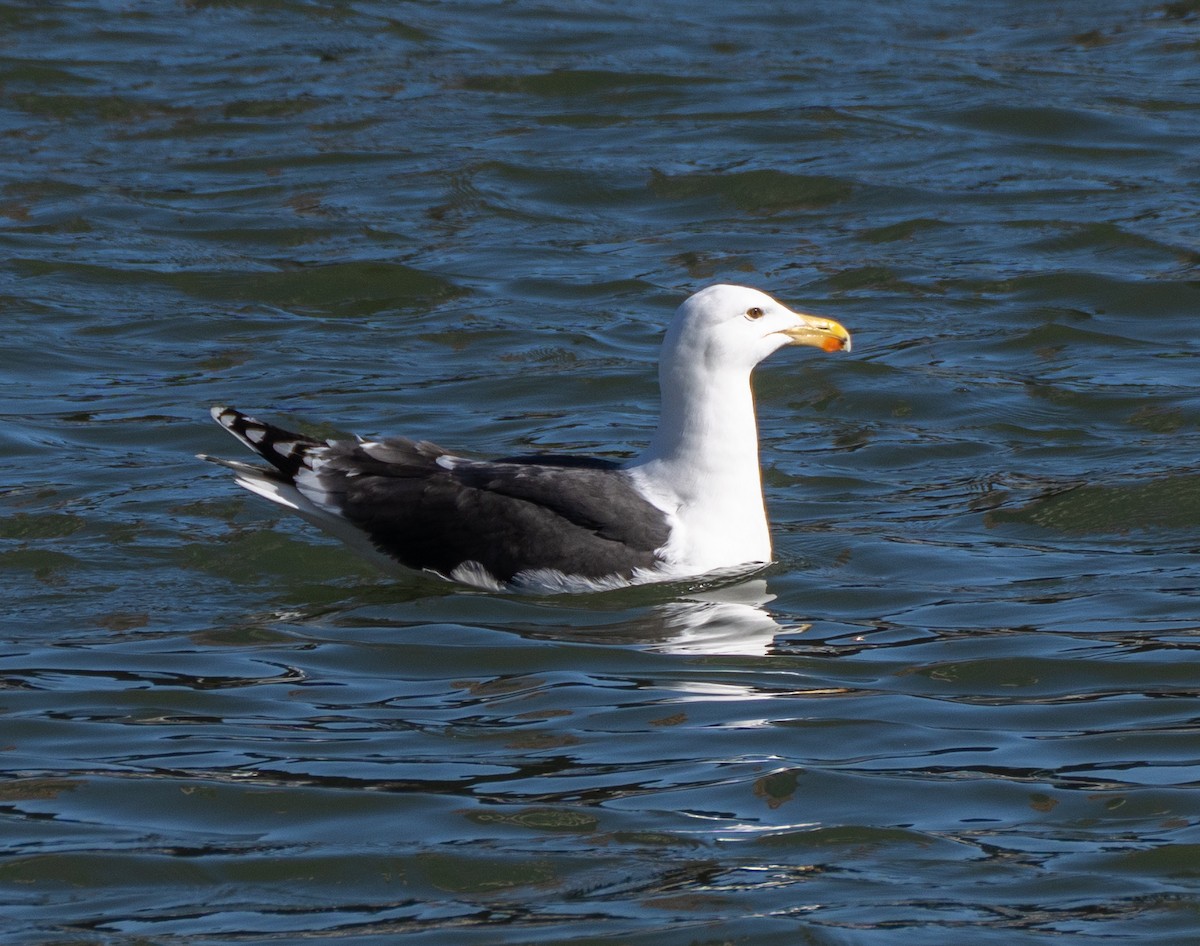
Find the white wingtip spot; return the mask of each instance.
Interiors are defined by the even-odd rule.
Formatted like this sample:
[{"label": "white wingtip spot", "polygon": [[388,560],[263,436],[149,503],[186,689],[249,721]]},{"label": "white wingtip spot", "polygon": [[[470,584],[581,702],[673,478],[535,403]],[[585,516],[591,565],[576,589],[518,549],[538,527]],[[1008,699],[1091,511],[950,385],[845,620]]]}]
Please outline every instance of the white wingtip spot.
[{"label": "white wingtip spot", "polygon": [[301,450],[302,444],[297,441],[279,441],[272,445],[276,453],[286,457],[291,458],[302,452]]}]

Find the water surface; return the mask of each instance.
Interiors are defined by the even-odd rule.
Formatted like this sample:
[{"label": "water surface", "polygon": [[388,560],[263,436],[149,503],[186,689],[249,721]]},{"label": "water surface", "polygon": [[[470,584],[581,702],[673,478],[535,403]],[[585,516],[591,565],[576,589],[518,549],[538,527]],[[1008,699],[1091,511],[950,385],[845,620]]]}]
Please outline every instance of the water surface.
[{"label": "water surface", "polygon": [[[1200,936],[1200,385],[1197,380],[1200,238],[1200,13],[1194,3],[976,4],[659,3],[649,12],[598,0],[541,3],[0,2],[0,591],[1,899],[8,942],[21,944],[470,943],[1193,944]],[[744,282],[845,323],[856,335],[853,355],[781,352],[757,374],[764,472],[778,560],[764,575],[732,587],[678,586],[557,599],[483,595],[424,579],[386,580],[301,522],[285,519],[192,455],[239,452],[205,413],[221,401],[319,433],[407,434],[488,455],[546,449],[623,457],[641,448],[655,424],[655,348],[680,299],[712,281]]]}]

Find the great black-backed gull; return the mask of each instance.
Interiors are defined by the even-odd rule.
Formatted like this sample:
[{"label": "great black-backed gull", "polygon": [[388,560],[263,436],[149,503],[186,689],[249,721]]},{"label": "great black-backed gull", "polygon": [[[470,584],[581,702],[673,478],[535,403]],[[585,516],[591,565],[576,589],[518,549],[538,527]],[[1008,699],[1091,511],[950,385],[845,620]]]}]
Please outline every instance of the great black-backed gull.
[{"label": "great black-backed gull", "polygon": [[419,570],[487,590],[584,591],[753,569],[771,561],[771,545],[762,492],[751,371],[761,360],[785,345],[810,345],[830,352],[852,348],[848,330],[831,319],[794,312],[757,289],[717,284],[692,295],[678,309],[668,329],[660,358],[661,413],[656,433],[644,453],[624,463],[572,456],[518,456],[491,461],[459,457],[431,443],[398,437],[375,440],[319,440],[264,423],[226,406],[211,409],[214,419],[272,466],[265,467],[200,455],[235,471],[237,483],[328,531],[381,564]]}]

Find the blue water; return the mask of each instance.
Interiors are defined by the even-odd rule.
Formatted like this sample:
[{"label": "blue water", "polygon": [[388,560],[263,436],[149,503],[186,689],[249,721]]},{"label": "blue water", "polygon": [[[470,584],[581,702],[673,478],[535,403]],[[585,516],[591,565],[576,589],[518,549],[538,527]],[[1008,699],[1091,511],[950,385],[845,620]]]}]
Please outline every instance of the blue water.
[{"label": "blue water", "polygon": [[[432,943],[749,944],[1193,944],[1200,940],[1200,133],[1200,8],[1194,3],[655,3],[316,3],[270,0],[0,2],[0,762],[0,928],[12,944]],[[748,283],[851,328],[853,354],[782,351],[757,372],[762,458],[777,561],[762,577],[732,587],[680,586],[548,599],[479,594],[423,578],[385,579],[321,534],[244,493],[194,453],[240,454],[206,414],[220,402],[317,433],[407,434],[483,455],[547,450],[622,458],[641,448],[656,422],[656,345],[681,298],[716,280]]]}]

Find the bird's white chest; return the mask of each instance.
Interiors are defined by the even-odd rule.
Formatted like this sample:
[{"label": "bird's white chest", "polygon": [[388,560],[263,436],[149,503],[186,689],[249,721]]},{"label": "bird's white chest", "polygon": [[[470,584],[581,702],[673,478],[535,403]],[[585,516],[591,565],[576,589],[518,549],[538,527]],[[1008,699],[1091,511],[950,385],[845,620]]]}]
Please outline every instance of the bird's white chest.
[{"label": "bird's white chest", "polygon": [[695,574],[770,561],[772,552],[757,463],[751,469],[736,471],[688,471],[675,475],[668,469],[651,464],[629,472],[649,501],[666,514],[672,533],[661,553],[669,570]]}]

